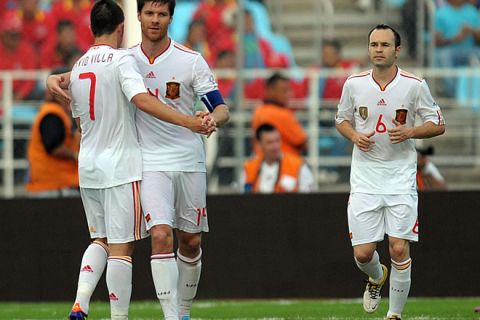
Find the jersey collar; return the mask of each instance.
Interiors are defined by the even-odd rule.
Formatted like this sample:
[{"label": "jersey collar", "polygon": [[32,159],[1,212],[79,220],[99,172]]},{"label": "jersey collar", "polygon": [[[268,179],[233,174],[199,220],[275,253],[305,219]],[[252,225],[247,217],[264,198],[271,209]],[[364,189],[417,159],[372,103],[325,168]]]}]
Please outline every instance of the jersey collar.
[{"label": "jersey collar", "polygon": [[156,56],[152,58],[148,57],[148,56],[143,49],[142,44],[141,42],[139,46],[138,45],[138,50],[140,50],[140,55],[145,62],[151,65],[152,65],[159,62],[163,60],[169,55],[172,50],[174,43],[174,42],[170,37],[169,39],[169,43],[166,49],[162,52]]},{"label": "jersey collar", "polygon": [[382,92],[385,92],[386,90],[391,88],[395,86],[398,81],[401,69],[397,66],[396,65],[397,71],[394,78],[389,81],[386,85],[382,87],[373,76],[373,70],[370,71],[370,80],[373,86],[378,90]]}]

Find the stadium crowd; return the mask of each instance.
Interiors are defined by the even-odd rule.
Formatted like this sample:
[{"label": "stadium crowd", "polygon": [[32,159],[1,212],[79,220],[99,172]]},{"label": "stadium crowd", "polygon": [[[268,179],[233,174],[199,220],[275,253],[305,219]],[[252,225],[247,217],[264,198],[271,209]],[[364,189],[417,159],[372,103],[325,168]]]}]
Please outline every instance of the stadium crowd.
[{"label": "stadium crowd", "polygon": [[[95,0],[5,0],[0,5],[0,70],[17,70],[71,68],[75,62],[89,47],[94,41],[89,28],[89,14]],[[238,14],[236,0],[177,0],[178,3],[191,2],[198,4],[188,24],[186,36],[183,42],[185,46],[201,53],[212,69],[234,69],[235,65],[237,43],[240,38],[236,31],[236,21]],[[438,10],[435,19],[437,34],[435,40],[437,45],[436,60],[438,66],[451,67],[460,67],[479,60],[480,48],[477,43],[480,39],[480,20],[477,10],[479,1],[459,0],[437,1]],[[259,33],[255,15],[247,5],[244,15],[245,23],[243,60],[245,69],[279,69],[295,67],[295,61],[287,53],[278,51],[270,40]],[[363,61],[342,58],[342,44],[335,39],[324,39],[320,63],[307,67],[319,70],[341,70],[351,73],[364,66]],[[262,78],[246,79],[243,93],[246,99],[266,102],[258,104],[257,109],[263,105],[271,103],[269,82]],[[321,78],[318,89],[318,97],[333,105],[338,102],[346,77]],[[36,83],[32,80],[15,80],[14,85],[14,100],[44,100],[43,83]],[[289,98],[304,99],[308,96],[309,87],[308,80],[300,77],[290,77],[287,83]],[[344,155],[349,152],[347,144],[335,133],[331,136],[325,136],[323,141],[327,141],[327,154]],[[232,101],[237,96],[236,79],[220,78],[218,81],[219,89],[224,97]],[[404,19],[415,15],[410,14],[416,7],[416,1],[405,0],[400,2],[403,6]],[[455,79],[446,79],[445,84],[445,91],[448,96],[455,96]],[[404,30],[407,35],[410,55],[414,53],[415,47],[408,30],[409,22],[405,20]],[[289,105],[284,108],[276,108],[282,112],[289,112],[296,118]],[[333,127],[333,122],[321,125]],[[319,142],[320,149],[325,143]],[[457,50],[465,47],[469,50]],[[0,90],[0,97],[4,94]]]}]

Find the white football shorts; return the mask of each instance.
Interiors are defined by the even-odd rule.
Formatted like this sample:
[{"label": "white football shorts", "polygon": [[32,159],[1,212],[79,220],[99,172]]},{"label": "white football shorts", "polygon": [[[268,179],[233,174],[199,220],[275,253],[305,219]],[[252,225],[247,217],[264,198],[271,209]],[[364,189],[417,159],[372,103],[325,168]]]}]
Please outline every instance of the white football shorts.
[{"label": "white football shorts", "polygon": [[206,173],[202,172],[166,172],[148,171],[143,173],[141,195],[142,207],[146,225],[148,230],[156,225],[164,224],[185,232],[192,233],[209,232],[206,204]]},{"label": "white football shorts", "polygon": [[385,234],[393,237],[418,242],[418,194],[379,195],[360,193],[351,193],[348,205],[348,222],[351,242],[353,246],[361,244],[372,243],[378,242],[383,240]]},{"label": "white football shorts", "polygon": [[100,189],[80,188],[81,196],[85,211],[91,238],[107,238],[108,243],[126,243],[142,239],[148,236],[141,211],[140,200],[140,183],[137,181],[110,188]]}]

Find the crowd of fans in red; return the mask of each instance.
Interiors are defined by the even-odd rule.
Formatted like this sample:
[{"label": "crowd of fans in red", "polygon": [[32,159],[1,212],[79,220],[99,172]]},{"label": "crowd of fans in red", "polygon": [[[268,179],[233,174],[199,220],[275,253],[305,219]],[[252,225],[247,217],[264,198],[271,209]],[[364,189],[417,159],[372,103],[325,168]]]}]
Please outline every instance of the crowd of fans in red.
[{"label": "crowd of fans in red", "polygon": [[[42,10],[38,0],[5,0],[0,5],[0,70],[54,69],[60,67],[70,67],[91,45],[93,40],[89,27],[89,13],[94,0],[52,0],[48,11]],[[235,68],[236,45],[240,38],[235,28],[236,24],[235,20],[238,13],[235,0],[201,0],[192,18],[184,44],[203,55],[212,68]],[[247,10],[245,14],[244,53],[244,68],[251,69],[276,68],[287,68],[292,67],[290,60],[285,54],[276,52],[268,41],[257,34],[253,15]],[[18,100],[35,98],[35,81],[17,80],[14,83],[14,99]],[[251,99],[264,99],[265,85],[263,79],[248,79],[245,84],[245,97]],[[344,79],[337,79],[332,82],[323,83],[319,90],[329,92],[328,98],[339,98]],[[292,98],[303,98],[307,96],[308,84],[306,80],[291,80]],[[219,79],[219,87],[225,97],[235,98],[235,79]],[[340,62],[340,51],[337,50],[338,59],[323,67],[330,68],[343,68],[352,64]],[[330,89],[322,90],[325,86]],[[331,90],[332,85],[337,89]]]}]

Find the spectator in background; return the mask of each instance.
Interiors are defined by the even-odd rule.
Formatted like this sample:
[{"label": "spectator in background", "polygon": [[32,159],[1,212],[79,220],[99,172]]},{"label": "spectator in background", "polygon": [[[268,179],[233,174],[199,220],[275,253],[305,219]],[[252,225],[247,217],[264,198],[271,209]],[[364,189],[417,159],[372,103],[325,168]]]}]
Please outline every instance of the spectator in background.
[{"label": "spectator in background", "polygon": [[281,147],[281,139],[279,131],[273,126],[269,124],[263,124],[256,129],[255,136],[262,153],[262,156],[257,155],[256,157],[245,162],[243,178],[244,192],[251,193],[307,192],[317,191],[313,175],[308,166],[300,156],[282,152]]},{"label": "spectator in background", "polygon": [[78,47],[83,51],[87,51],[93,43],[93,36],[90,30],[90,11],[93,4],[93,0],[59,0],[53,4],[50,14],[48,18],[49,23],[49,32],[52,36],[47,42],[55,42],[55,31],[60,20],[68,20],[75,26],[76,36]]},{"label": "spectator in background", "polygon": [[187,47],[202,54],[202,55],[210,66],[213,66],[214,62],[214,58],[208,44],[206,31],[204,22],[200,20],[193,20],[189,25],[186,40],[184,44]]},{"label": "spectator in background", "polygon": [[[0,70],[31,70],[36,68],[36,56],[31,46],[22,37],[22,21],[14,11],[7,11],[1,19],[0,22]],[[13,94],[14,100],[22,100],[27,98],[32,92],[35,85],[35,81],[29,80],[15,80],[13,83]],[[0,97],[3,97],[3,83],[0,82]]]},{"label": "spectator in background", "polygon": [[39,6],[39,0],[19,0],[19,5],[17,13],[22,20],[23,25],[22,36],[24,40],[28,41],[33,48],[38,52],[44,44],[47,38],[48,32],[48,27],[46,19],[46,14]]},{"label": "spectator in background", "polygon": [[235,29],[226,22],[226,20],[232,11],[236,10],[236,5],[235,0],[202,0],[193,16],[193,20],[199,20],[203,22],[205,26],[207,35],[207,41],[213,57],[217,57],[218,53],[222,50],[229,49],[234,50],[234,35]]},{"label": "spectator in background", "polygon": [[[357,61],[343,59],[341,53],[342,48],[340,42],[337,40],[324,40],[322,45],[322,68],[329,70],[350,70],[359,65]],[[340,76],[321,79],[319,91],[319,95],[322,99],[326,99],[338,101],[341,96],[343,85],[348,77],[348,75],[344,76]]]},{"label": "spectator in background", "polygon": [[[69,104],[60,104],[55,101],[47,89],[46,91],[45,102],[40,108],[40,110],[33,123],[28,149],[29,173],[28,181],[26,188],[30,197],[41,198],[59,197],[79,195],[78,189],[79,185],[78,170],[78,156],[80,136],[79,132],[70,115],[71,112]],[[59,74],[69,70],[56,70],[52,74]]]},{"label": "spectator in background", "polygon": [[[221,50],[218,55],[215,67],[217,69],[235,69],[235,55],[233,51],[227,50]],[[218,78],[217,81],[219,90],[224,98],[234,99],[235,93],[235,78]]]},{"label": "spectator in background", "polygon": [[51,42],[42,48],[41,55],[41,59],[40,64],[42,68],[51,69],[60,67],[66,65],[68,56],[71,52],[80,50],[77,47],[77,40],[76,36],[75,25],[69,20],[60,20],[56,28],[56,38],[54,42]]},{"label": "spectator in background", "polygon": [[276,53],[268,41],[257,34],[255,28],[255,23],[252,14],[249,10],[245,10],[244,13],[245,28],[244,41],[244,67],[253,69],[272,68],[279,68],[288,67],[288,59],[286,56]]},{"label": "spectator in background", "polygon": [[[266,91],[264,104],[256,107],[252,119],[252,128],[254,132],[263,124],[268,123],[277,128],[280,133],[282,142],[282,152],[298,155],[306,148],[307,136],[303,128],[300,123],[296,118],[292,110],[288,109],[290,90],[290,83],[288,78],[278,73],[274,73],[266,82]],[[261,150],[259,146],[255,144],[255,153],[261,154]]]},{"label": "spectator in background", "polygon": [[[437,47],[436,58],[438,66],[450,68],[468,65],[472,57],[480,58],[480,50],[477,45],[480,41],[480,18],[477,9],[469,3],[464,0],[448,0],[448,3],[441,7],[436,11],[435,20],[436,31],[435,40]],[[450,96],[454,96],[455,90],[455,79],[451,78],[445,80],[446,93]]]},{"label": "spectator in background", "polygon": [[416,173],[417,188],[419,191],[434,190],[446,190],[446,183],[444,178],[441,174],[438,169],[435,165],[428,157],[434,154],[434,148],[430,146],[430,147],[422,149],[423,148],[417,148],[417,175]]}]

